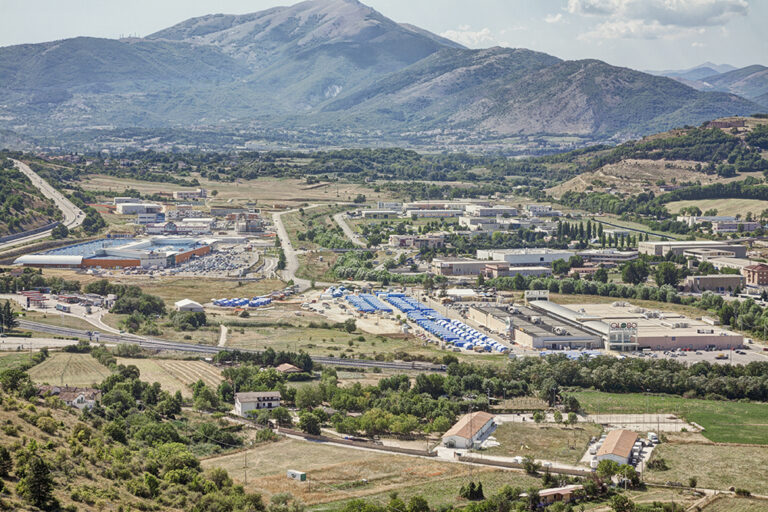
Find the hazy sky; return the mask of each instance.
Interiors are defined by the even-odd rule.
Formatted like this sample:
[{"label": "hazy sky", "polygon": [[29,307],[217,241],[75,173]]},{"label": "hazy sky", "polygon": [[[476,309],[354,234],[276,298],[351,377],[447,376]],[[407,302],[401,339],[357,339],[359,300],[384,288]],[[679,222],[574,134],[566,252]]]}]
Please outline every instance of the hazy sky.
[{"label": "hazy sky", "polygon": [[[768,17],[768,0],[369,0],[364,2],[396,21],[411,23],[475,48],[497,45],[529,48],[567,59],[598,58],[613,64],[642,69],[675,69],[691,67],[706,61],[743,66],[756,63],[768,65],[768,35],[765,30]],[[113,38],[131,35],[143,36],[191,17],[214,13],[247,13],[294,2],[286,0],[0,0],[0,46],[47,41],[83,35]]]}]

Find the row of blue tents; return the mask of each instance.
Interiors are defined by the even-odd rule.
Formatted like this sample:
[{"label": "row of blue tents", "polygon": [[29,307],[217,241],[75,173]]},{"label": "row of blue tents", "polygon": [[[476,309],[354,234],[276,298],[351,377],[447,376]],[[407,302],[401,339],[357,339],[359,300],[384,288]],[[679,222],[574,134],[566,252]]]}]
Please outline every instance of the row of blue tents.
[{"label": "row of blue tents", "polygon": [[391,307],[380,300],[375,296],[370,294],[361,294],[358,296],[350,294],[345,297],[346,301],[348,302],[359,311],[365,313],[372,313],[381,312],[390,313],[393,311]]},{"label": "row of blue tents", "polygon": [[262,296],[260,297],[254,297],[250,299],[246,298],[220,299],[212,301],[215,306],[230,308],[228,307],[248,307],[253,308],[262,307],[268,305],[273,301],[269,296]]}]

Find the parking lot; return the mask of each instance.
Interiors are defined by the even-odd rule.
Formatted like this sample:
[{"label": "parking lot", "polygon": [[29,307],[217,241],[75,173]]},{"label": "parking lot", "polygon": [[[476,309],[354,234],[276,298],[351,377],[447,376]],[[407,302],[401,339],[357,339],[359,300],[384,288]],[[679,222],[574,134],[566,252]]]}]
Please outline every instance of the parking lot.
[{"label": "parking lot", "polygon": [[159,275],[199,276],[214,277],[244,277],[248,270],[259,262],[260,254],[258,250],[247,250],[245,246],[222,247],[207,255],[200,257],[194,257],[188,261],[175,267],[159,271]]},{"label": "parking lot", "polygon": [[621,354],[627,357],[642,358],[665,359],[675,360],[682,363],[693,364],[703,361],[716,364],[747,364],[751,362],[768,362],[768,351],[764,351],[761,345],[753,344],[745,346],[749,348],[730,350],[694,351],[656,351],[640,353],[629,353]]}]

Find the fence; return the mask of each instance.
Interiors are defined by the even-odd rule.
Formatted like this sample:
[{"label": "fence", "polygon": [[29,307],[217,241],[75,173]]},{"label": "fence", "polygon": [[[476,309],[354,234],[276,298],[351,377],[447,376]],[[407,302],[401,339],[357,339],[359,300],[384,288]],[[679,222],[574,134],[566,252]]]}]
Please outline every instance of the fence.
[{"label": "fence", "polygon": [[[523,464],[476,457],[461,455],[457,457],[459,461],[489,466],[509,468],[512,469],[524,469]],[[583,470],[564,468],[550,467],[543,470],[549,470],[550,473],[584,477],[593,475],[592,471],[588,470]]]},{"label": "fence", "polygon": [[429,457],[436,457],[438,453],[425,450],[420,450],[381,445],[365,442],[347,440],[320,435],[313,435],[298,431],[281,427],[278,427],[277,432],[279,433],[303,437],[304,439],[321,442],[327,442],[375,450],[401,454],[422,456]]}]

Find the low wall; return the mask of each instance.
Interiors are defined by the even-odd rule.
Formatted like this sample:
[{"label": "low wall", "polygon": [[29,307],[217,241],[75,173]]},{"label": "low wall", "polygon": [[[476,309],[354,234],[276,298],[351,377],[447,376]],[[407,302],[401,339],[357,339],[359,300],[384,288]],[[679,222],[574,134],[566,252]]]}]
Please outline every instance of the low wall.
[{"label": "low wall", "polygon": [[[487,459],[478,457],[466,456],[457,456],[459,461],[489,466],[500,467],[514,469],[524,469],[523,464]],[[583,470],[560,468],[553,467],[549,468],[549,472],[555,474],[561,474],[584,477],[590,476],[594,473],[588,469]]]},{"label": "low wall", "polygon": [[300,431],[279,427],[278,426],[277,431],[279,433],[303,437],[308,440],[323,442],[327,442],[369,449],[379,451],[403,454],[430,457],[436,457],[437,453],[424,450],[419,450],[387,446],[370,443],[341,439],[320,435],[313,435]]},{"label": "low wall", "polygon": [[40,233],[47,230],[52,229],[57,226],[61,222],[56,221],[51,223],[50,223],[31,230],[4,236],[0,237],[0,243],[8,242],[11,241],[28,236]]}]

